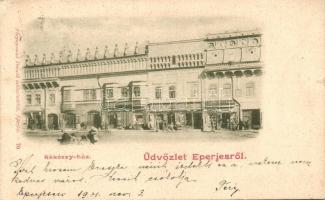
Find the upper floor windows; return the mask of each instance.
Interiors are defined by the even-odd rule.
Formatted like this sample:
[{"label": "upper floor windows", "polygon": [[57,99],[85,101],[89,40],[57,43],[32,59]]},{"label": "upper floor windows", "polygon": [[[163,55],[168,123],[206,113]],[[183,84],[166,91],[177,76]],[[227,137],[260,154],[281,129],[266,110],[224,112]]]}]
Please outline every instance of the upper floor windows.
[{"label": "upper floor windows", "polygon": [[40,105],[41,103],[41,95],[40,94],[36,94],[35,97],[35,103],[36,105]]},{"label": "upper floor windows", "polygon": [[156,87],[155,90],[155,98],[157,99],[161,99],[162,97],[162,88],[160,87]]},{"label": "upper floor windows", "polygon": [[124,97],[128,97],[129,91],[128,87],[123,87],[121,90],[121,96]]},{"label": "upper floor windows", "polygon": [[31,105],[32,103],[32,96],[33,95],[30,94],[26,95],[26,103],[27,105]]},{"label": "upper floor windows", "polygon": [[113,98],[114,96],[114,92],[113,88],[106,88],[106,97],[109,98]]},{"label": "upper floor windows", "polygon": [[217,97],[217,93],[218,87],[217,89],[217,84],[211,84],[210,86],[209,84],[208,92],[208,96],[211,98]]},{"label": "upper floor windows", "polygon": [[94,89],[86,89],[88,90],[84,90],[83,93],[83,99],[86,100],[96,100],[96,90]]},{"label": "upper floor windows", "polygon": [[169,98],[176,98],[176,87],[173,85],[169,87]]},{"label": "upper floor windows", "polygon": [[71,101],[71,90],[64,90],[63,93],[63,101]]},{"label": "upper floor windows", "polygon": [[140,97],[141,93],[140,92],[140,87],[139,86],[135,86],[134,88],[134,92],[133,92],[135,97]]},{"label": "upper floor windows", "polygon": [[224,84],[223,89],[223,95],[226,97],[231,97],[231,84]]},{"label": "upper floor windows", "polygon": [[49,96],[49,101],[50,105],[56,104],[55,103],[55,94],[53,93],[52,92]]},{"label": "upper floor windows", "polygon": [[255,84],[251,82],[250,82],[246,84],[246,96],[254,96],[255,94],[255,90],[254,92],[255,88]]},{"label": "upper floor windows", "polygon": [[199,84],[196,82],[192,82],[194,83],[189,83],[190,92],[190,96],[191,98],[195,98],[199,97]]}]

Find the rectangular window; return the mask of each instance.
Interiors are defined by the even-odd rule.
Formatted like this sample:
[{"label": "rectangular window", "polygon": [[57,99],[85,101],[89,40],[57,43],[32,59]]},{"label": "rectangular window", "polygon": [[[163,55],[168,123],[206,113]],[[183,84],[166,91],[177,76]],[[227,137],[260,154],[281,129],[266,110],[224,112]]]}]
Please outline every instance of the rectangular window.
[{"label": "rectangular window", "polygon": [[53,93],[52,92],[49,96],[49,102],[51,105],[55,104],[55,94]]},{"label": "rectangular window", "polygon": [[88,90],[84,90],[83,94],[84,100],[96,100],[96,90],[94,89],[90,89]]},{"label": "rectangular window", "polygon": [[71,90],[64,90],[63,93],[63,100],[66,101],[71,101]]},{"label": "rectangular window", "polygon": [[156,87],[155,90],[155,98],[157,99],[161,99],[162,95],[162,88],[160,87]]},{"label": "rectangular window", "polygon": [[195,98],[199,97],[199,87],[198,83],[189,83],[190,92],[190,96],[191,98]]},{"label": "rectangular window", "polygon": [[176,98],[176,87],[174,86],[170,86],[169,89],[169,98],[174,99],[172,98]]},{"label": "rectangular window", "polygon": [[246,85],[246,96],[254,96],[255,91],[253,90],[255,90],[255,86],[254,83],[249,83],[247,84]]},{"label": "rectangular window", "polygon": [[217,91],[218,89],[216,84],[211,84],[209,87],[208,92],[208,96],[211,98],[216,98],[217,96]]},{"label": "rectangular window", "polygon": [[122,97],[128,97],[128,87],[125,87],[121,89],[121,93]]},{"label": "rectangular window", "polygon": [[113,88],[106,88],[106,97],[109,98],[113,98],[114,96],[114,92]]},{"label": "rectangular window", "polygon": [[26,103],[27,105],[31,105],[32,103],[32,96],[33,95],[30,94],[26,95]]},{"label": "rectangular window", "polygon": [[223,95],[226,97],[231,97],[231,85],[229,84],[225,84],[223,88]]},{"label": "rectangular window", "polygon": [[36,94],[35,97],[35,101],[36,105],[40,105],[41,103],[41,95],[40,94]]},{"label": "rectangular window", "polygon": [[141,87],[137,86],[135,87],[134,88],[134,96],[136,97],[140,97],[141,93],[140,92],[140,88]]}]

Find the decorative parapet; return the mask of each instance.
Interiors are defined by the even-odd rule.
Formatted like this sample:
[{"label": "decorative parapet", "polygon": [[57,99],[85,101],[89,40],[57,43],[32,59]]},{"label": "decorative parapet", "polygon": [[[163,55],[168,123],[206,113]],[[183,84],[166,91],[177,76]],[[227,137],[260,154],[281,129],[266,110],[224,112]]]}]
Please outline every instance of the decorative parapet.
[{"label": "decorative parapet", "polygon": [[70,63],[66,63],[47,65],[35,67],[25,67],[24,69],[25,79],[42,79],[46,78],[59,77],[78,76],[95,74],[104,73],[113,73],[133,71],[142,71],[147,69],[147,57],[144,55],[138,55],[136,56],[129,56],[114,58],[110,58],[98,60],[86,61]]},{"label": "decorative parapet", "polygon": [[116,44],[111,54],[109,50],[107,45],[101,53],[97,47],[95,48],[93,54],[89,48],[87,48],[83,56],[79,48],[74,56],[71,50],[67,51],[60,51],[58,54],[57,59],[54,53],[51,53],[49,60],[44,52],[41,59],[36,53],[32,58],[30,55],[26,55],[25,62],[25,67],[43,66],[60,64],[77,63],[87,61],[96,61],[115,58],[120,58],[129,57],[147,54],[147,43],[144,47],[140,48],[137,42],[132,52],[126,42],[124,48],[123,52],[119,51],[118,45]]}]

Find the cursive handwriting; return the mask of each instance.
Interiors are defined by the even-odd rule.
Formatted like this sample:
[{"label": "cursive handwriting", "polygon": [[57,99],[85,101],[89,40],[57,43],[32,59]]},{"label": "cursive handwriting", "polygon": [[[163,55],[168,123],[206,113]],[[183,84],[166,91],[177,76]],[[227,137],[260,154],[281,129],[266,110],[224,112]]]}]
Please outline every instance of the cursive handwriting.
[{"label": "cursive handwriting", "polygon": [[11,182],[21,182],[18,176],[18,175],[23,174],[33,174],[35,169],[36,169],[36,165],[29,165],[29,163],[31,159],[34,155],[32,153],[31,155],[25,158],[26,159],[21,159],[21,158],[14,161],[9,164],[9,166],[13,167],[16,169],[12,172],[14,173],[14,177],[11,180]]},{"label": "cursive handwriting", "polygon": [[[212,192],[211,195],[219,194],[226,197],[237,197],[243,192],[238,183],[224,174],[226,167],[227,170],[245,168],[261,168],[264,166],[268,168],[291,167],[307,168],[312,164],[311,161],[298,159],[286,161],[284,160],[270,159],[267,157],[255,160],[243,160],[235,162],[231,161],[227,162],[214,162],[209,160],[203,161],[173,161],[169,160],[159,161],[151,161],[137,164],[127,165],[123,163],[112,163],[102,160],[86,160],[77,163],[73,162],[64,162],[61,160],[47,160],[43,162],[39,162],[35,156],[32,154],[25,157],[19,158],[9,163],[12,170],[10,179],[15,189],[13,192],[18,198],[31,200],[52,199],[95,199],[99,200],[113,198],[148,198],[149,192],[144,192],[145,189],[155,190],[155,187],[164,187],[169,190],[179,190],[179,192],[186,188],[203,186]],[[215,178],[217,178],[217,184],[213,183]]]},{"label": "cursive handwriting", "polygon": [[43,190],[41,191],[43,192],[33,192],[27,191],[23,188],[25,187],[21,187],[19,191],[16,195],[17,196],[22,197],[22,199],[25,199],[27,197],[37,197],[35,198],[40,199],[42,197],[52,197],[54,199],[53,197],[63,197],[67,194],[66,193],[58,192],[54,192]]},{"label": "cursive handwriting", "polygon": [[191,178],[187,175],[185,170],[183,170],[179,173],[175,175],[170,172],[171,171],[166,170],[165,175],[159,176],[152,176],[148,177],[146,181],[145,182],[159,181],[157,182],[165,181],[172,181],[176,180],[177,181],[176,188],[178,188],[181,183],[186,182],[196,182],[197,180]]},{"label": "cursive handwriting", "polygon": [[223,181],[220,181],[218,185],[215,189],[217,191],[222,191],[229,192],[231,197],[235,194],[240,191],[240,190],[237,185],[236,183],[232,183],[232,182],[225,180],[221,180]]}]

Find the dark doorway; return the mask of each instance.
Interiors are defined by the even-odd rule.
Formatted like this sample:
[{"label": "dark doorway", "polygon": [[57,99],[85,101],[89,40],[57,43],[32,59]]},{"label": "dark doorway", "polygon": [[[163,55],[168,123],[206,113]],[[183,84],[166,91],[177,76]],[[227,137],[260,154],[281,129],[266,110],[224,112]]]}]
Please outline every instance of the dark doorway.
[{"label": "dark doorway", "polygon": [[109,127],[112,128],[116,128],[117,126],[117,116],[114,112],[114,114],[110,114],[108,115],[108,119]]},{"label": "dark doorway", "polygon": [[87,120],[87,126],[93,126],[97,128],[101,127],[101,120],[100,113],[97,111],[90,111],[89,113],[88,111]]},{"label": "dark doorway", "polygon": [[202,113],[193,113],[193,123],[194,121],[193,125],[194,129],[201,129],[202,127]]},{"label": "dark doorway", "polygon": [[156,121],[157,124],[156,125],[158,129],[163,130],[164,126],[163,128],[164,115],[162,114],[157,114]]},{"label": "dark doorway", "polygon": [[73,113],[66,113],[65,116],[65,128],[76,128],[76,115]]},{"label": "dark doorway", "polygon": [[57,130],[58,128],[58,116],[55,114],[49,114],[48,117],[48,129],[53,130]]},{"label": "dark doorway", "polygon": [[222,125],[221,123],[221,128],[228,129],[230,129],[230,113],[222,113],[222,117],[221,119]]},{"label": "dark doorway", "polygon": [[186,112],[186,126],[192,128],[192,112]]},{"label": "dark doorway", "polygon": [[260,127],[260,110],[252,110],[252,128],[255,129],[259,129]]},{"label": "dark doorway", "polygon": [[175,113],[168,113],[168,124],[173,124],[171,123],[175,124]]}]

